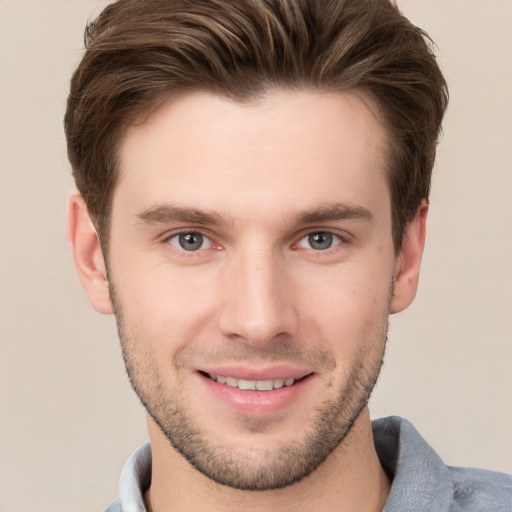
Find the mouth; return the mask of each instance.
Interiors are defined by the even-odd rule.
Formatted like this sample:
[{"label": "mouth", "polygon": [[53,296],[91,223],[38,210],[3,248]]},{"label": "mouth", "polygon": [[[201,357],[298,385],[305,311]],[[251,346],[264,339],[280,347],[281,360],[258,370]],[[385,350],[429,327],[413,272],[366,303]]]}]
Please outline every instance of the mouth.
[{"label": "mouth", "polygon": [[296,383],[312,375],[311,373],[299,378],[283,378],[260,380],[250,380],[203,372],[199,372],[204,376],[211,380],[230,387],[246,391],[246,390],[259,391],[272,391],[274,390],[292,386]]},{"label": "mouth", "polygon": [[305,391],[313,392],[316,373],[302,369],[286,366],[276,367],[259,369],[244,367],[206,368],[196,371],[206,386],[207,393],[203,397],[209,405],[219,400],[231,410],[246,417],[270,417],[283,412],[289,407],[304,399]]}]

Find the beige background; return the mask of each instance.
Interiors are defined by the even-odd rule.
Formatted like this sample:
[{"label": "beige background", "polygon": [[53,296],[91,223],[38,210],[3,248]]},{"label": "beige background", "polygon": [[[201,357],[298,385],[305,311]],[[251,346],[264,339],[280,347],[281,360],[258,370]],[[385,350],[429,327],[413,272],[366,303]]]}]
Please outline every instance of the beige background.
[{"label": "beige background", "polygon": [[[0,512],[28,512],[101,511],[116,497],[119,472],[128,454],[146,438],[144,416],[128,385],[121,364],[113,320],[96,314],[88,305],[73,268],[64,237],[65,201],[72,187],[61,125],[69,77],[81,54],[83,23],[105,3],[98,0],[0,0],[0,259],[0,336]],[[435,174],[428,242],[419,294],[409,311],[393,318],[385,370],[371,403],[373,416],[399,414],[409,418],[449,464],[483,466],[512,473],[512,200],[512,30],[512,0],[403,0],[398,3],[414,22],[427,29],[438,43],[440,59],[451,88],[451,101]]]}]

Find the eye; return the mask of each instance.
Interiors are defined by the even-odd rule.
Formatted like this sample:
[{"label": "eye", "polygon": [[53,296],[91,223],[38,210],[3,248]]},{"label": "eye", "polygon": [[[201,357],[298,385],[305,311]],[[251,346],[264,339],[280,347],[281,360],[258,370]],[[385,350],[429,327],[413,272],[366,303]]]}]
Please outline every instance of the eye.
[{"label": "eye", "polygon": [[211,248],[213,245],[212,241],[201,233],[192,231],[190,232],[184,232],[178,233],[168,238],[167,242],[179,249],[184,250],[190,252],[198,251],[198,250]]},{"label": "eye", "polygon": [[313,232],[302,238],[299,243],[299,247],[321,251],[329,249],[343,242],[339,236],[329,232]]}]

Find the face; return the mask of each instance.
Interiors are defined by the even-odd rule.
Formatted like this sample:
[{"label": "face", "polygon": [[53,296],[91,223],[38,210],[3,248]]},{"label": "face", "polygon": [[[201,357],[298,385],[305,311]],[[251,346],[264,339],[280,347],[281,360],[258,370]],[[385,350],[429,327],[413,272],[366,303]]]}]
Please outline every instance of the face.
[{"label": "face", "polygon": [[243,105],[201,92],[171,100],[142,124],[131,127],[120,151],[121,175],[114,194],[109,255],[109,280],[125,359],[132,385],[149,413],[173,446],[195,467],[216,482],[243,489],[281,488],[311,473],[340,444],[365,406],[377,377],[383,356],[396,260],[392,242],[391,209],[385,171],[385,136],[368,98],[353,93],[335,94],[275,91],[257,103]]}]

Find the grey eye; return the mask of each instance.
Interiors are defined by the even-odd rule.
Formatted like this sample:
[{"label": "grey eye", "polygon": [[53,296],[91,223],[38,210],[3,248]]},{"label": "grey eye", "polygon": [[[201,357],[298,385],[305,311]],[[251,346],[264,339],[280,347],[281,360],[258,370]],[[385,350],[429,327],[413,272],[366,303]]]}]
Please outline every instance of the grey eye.
[{"label": "grey eye", "polygon": [[329,233],[314,233],[309,235],[308,236],[308,241],[310,245],[313,249],[322,250],[328,249],[332,246],[333,240],[333,236]]},{"label": "grey eye", "polygon": [[210,240],[199,232],[184,232],[175,235],[169,238],[169,243],[175,247],[189,252],[196,251],[203,249],[209,248],[213,245]]},{"label": "grey eye", "polygon": [[308,249],[312,249],[318,251],[326,250],[341,243],[342,241],[340,237],[332,233],[328,232],[313,232],[303,238],[299,243],[300,247]]}]

